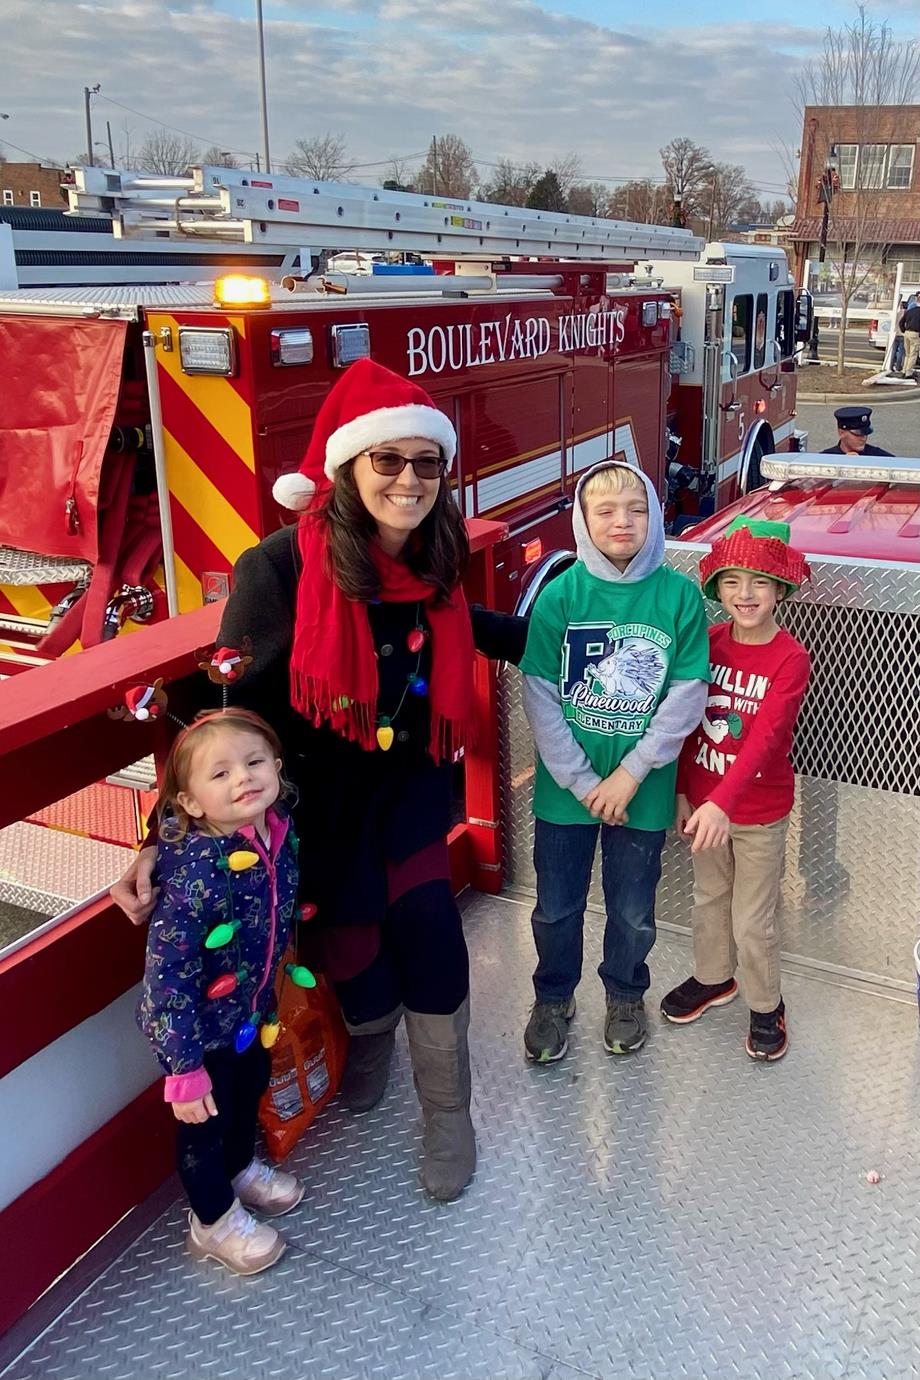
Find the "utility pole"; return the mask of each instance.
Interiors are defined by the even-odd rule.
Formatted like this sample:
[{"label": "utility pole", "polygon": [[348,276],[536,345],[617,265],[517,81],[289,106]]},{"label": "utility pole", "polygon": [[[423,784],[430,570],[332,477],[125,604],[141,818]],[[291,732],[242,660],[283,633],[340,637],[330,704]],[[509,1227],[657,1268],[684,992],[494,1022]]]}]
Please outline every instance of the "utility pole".
[{"label": "utility pole", "polygon": [[107,119],[106,124],[107,136],[110,158],[110,167],[114,169],[116,165],[114,151],[111,127],[111,123]]},{"label": "utility pole", "polygon": [[269,145],[267,95],[262,0],[256,0],[260,89],[260,101],[262,136],[262,151],[265,173],[271,173],[271,165]]},{"label": "utility pole", "polygon": [[[820,234],[818,264],[823,265],[826,259],[827,243],[829,227],[829,213],[831,201],[838,186],[838,158],[835,144],[830,144],[824,168],[818,182],[818,196],[822,204],[822,218]],[[811,361],[818,362],[818,337],[817,314],[815,312],[812,336],[809,342],[809,353]],[[847,249],[844,244],[844,258]],[[819,266],[818,282],[821,275]],[[841,318],[841,331],[843,326]]]},{"label": "utility pole", "polygon": [[437,155],[437,145],[436,136],[432,136],[432,194],[436,196],[438,192]]},{"label": "utility pole", "polygon": [[91,115],[91,96],[100,92],[100,85],[96,84],[93,88],[84,86],[84,106],[88,162],[90,166],[95,166],[95,161],[93,147],[93,139]]},{"label": "utility pole", "polygon": [[718,174],[714,172],[712,179],[710,193],[710,205],[707,232],[707,243],[711,242],[713,233],[715,204],[716,188],[718,180]]}]

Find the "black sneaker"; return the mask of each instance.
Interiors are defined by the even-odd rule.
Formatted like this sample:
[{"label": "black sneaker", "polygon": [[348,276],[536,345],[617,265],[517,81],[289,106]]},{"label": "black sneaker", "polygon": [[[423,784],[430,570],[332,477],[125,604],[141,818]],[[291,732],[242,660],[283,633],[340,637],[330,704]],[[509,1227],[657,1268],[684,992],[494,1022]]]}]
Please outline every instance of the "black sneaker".
[{"label": "black sneaker", "polygon": [[633,1053],[643,1046],[648,1036],[648,1024],[644,1002],[641,998],[636,1001],[616,998],[607,993],[604,1033],[604,1046],[609,1054],[623,1055]]},{"label": "black sneaker", "polygon": [[536,1002],[533,1007],[524,1034],[525,1051],[528,1058],[536,1062],[554,1062],[563,1058],[567,1050],[568,1024],[575,1015],[576,1004],[574,995],[567,1001],[555,1003],[551,1002]]},{"label": "black sneaker", "polygon": [[733,977],[723,983],[711,985],[702,984],[692,976],[663,997],[660,1008],[662,1014],[673,1023],[683,1024],[695,1021],[711,1007],[726,1005],[735,999],[738,993],[737,982]]},{"label": "black sneaker", "polygon": [[751,1012],[749,1034],[746,1041],[746,1052],[752,1058],[759,1061],[775,1061],[783,1057],[788,1047],[784,1003],[782,999],[774,1012],[766,1013]]}]

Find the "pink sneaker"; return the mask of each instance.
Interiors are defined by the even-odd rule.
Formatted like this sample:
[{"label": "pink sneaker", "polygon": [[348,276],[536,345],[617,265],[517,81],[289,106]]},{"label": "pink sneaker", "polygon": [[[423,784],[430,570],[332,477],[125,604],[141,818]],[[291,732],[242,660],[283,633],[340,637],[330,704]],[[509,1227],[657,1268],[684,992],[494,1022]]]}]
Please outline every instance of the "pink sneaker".
[{"label": "pink sneaker", "polygon": [[203,1225],[192,1211],[189,1215],[190,1228],[187,1243],[193,1257],[200,1260],[209,1258],[217,1261],[238,1275],[251,1275],[263,1271],[276,1263],[286,1249],[287,1243],[273,1227],[256,1221],[245,1209],[237,1198],[226,1213],[211,1225]]},{"label": "pink sneaker", "polygon": [[290,1211],[300,1203],[305,1193],[305,1185],[292,1174],[274,1168],[255,1157],[246,1168],[232,1180],[233,1187],[243,1205],[269,1217],[280,1216]]}]

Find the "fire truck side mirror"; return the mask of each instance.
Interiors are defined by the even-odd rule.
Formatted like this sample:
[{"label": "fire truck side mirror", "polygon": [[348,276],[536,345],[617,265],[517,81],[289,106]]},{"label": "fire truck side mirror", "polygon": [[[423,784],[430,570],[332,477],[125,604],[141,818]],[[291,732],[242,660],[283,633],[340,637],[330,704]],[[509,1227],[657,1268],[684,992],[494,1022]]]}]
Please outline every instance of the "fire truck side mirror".
[{"label": "fire truck side mirror", "polygon": [[814,321],[814,304],[812,295],[808,289],[800,288],[796,296],[795,339],[797,343],[804,343],[811,339]]}]

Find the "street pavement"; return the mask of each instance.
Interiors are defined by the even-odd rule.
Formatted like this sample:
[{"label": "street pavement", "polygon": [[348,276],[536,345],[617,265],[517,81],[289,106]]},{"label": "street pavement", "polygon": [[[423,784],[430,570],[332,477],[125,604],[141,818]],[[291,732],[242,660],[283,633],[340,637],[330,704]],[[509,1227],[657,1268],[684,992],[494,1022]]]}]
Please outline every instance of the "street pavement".
[{"label": "street pavement", "polygon": [[[886,402],[873,406],[873,434],[870,441],[898,456],[920,457],[920,388],[917,389],[918,397],[910,401]],[[819,451],[836,443],[837,433],[834,411],[838,403],[800,403],[797,409],[797,424],[809,433],[808,448],[810,452]]]},{"label": "street pavement", "polygon": [[[846,335],[845,358],[848,362],[864,363],[872,367],[868,372],[874,372],[881,369],[885,356],[885,351],[874,347],[869,341],[867,329],[863,326],[847,330]],[[839,331],[821,328],[819,334],[819,360],[836,362],[838,345]]]}]

